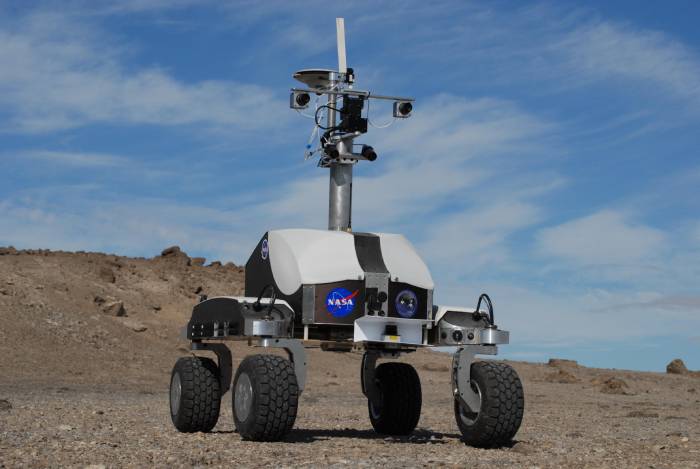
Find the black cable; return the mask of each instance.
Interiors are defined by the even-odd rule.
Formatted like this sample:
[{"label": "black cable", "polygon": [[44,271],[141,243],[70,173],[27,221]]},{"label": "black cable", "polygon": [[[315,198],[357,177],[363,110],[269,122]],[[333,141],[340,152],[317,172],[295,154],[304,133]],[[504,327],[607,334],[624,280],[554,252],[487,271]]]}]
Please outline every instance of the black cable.
[{"label": "black cable", "polygon": [[325,127],[320,124],[318,120],[318,115],[320,111],[324,108],[328,108],[330,110],[337,112],[342,113],[342,111],[330,106],[331,105],[323,105],[319,107],[318,107],[315,112],[314,118],[316,126],[323,130],[331,131],[339,129],[340,127],[336,125],[337,126],[329,127]]},{"label": "black cable", "polygon": [[263,287],[256,301],[253,305],[254,311],[260,311],[261,307],[261,300],[265,292],[269,289],[273,290],[272,291],[269,304],[268,303],[267,315],[270,316],[276,300],[276,291],[273,285],[268,284]]},{"label": "black cable", "polygon": [[479,298],[478,301],[475,312],[479,313],[482,300],[484,300],[486,304],[489,314],[489,320],[491,325],[495,327],[495,321],[494,317],[493,306],[490,297],[486,293],[482,293]]}]

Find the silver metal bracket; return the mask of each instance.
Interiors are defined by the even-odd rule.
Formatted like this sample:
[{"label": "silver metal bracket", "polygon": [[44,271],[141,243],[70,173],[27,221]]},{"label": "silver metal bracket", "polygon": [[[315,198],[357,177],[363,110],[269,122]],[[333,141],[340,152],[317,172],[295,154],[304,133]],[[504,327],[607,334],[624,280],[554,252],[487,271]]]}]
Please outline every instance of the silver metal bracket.
[{"label": "silver metal bracket", "polygon": [[363,394],[367,397],[370,402],[379,403],[380,397],[380,391],[376,383],[375,375],[376,371],[376,363],[379,357],[388,358],[399,358],[401,352],[395,351],[374,351],[366,351],[363,355],[361,369],[361,382]]},{"label": "silver metal bracket", "polygon": [[232,367],[232,355],[228,347],[222,343],[213,343],[191,342],[191,350],[204,350],[214,352],[217,356],[220,375],[220,381],[221,395],[223,396],[230,388],[233,370]]},{"label": "silver metal bracket", "polygon": [[496,355],[498,349],[494,346],[469,346],[460,348],[453,354],[452,371],[452,387],[455,398],[460,400],[463,405],[475,412],[479,411],[481,404],[481,398],[479,394],[472,389],[470,379],[471,366],[475,359],[476,354]]},{"label": "silver metal bracket", "polygon": [[263,338],[259,340],[258,346],[272,348],[282,348],[287,352],[294,367],[298,388],[300,393],[304,390],[306,381],[306,355],[305,350],[301,341],[297,339],[267,338]]}]

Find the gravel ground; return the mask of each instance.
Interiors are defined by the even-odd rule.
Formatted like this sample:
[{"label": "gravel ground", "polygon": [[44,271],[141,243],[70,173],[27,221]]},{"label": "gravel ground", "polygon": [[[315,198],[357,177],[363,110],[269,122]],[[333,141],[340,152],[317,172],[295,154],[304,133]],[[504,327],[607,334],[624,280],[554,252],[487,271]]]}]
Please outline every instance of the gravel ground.
[{"label": "gravel ground", "polygon": [[487,467],[700,467],[700,409],[695,388],[700,382],[696,378],[648,373],[615,372],[615,376],[629,384],[625,394],[605,394],[597,384],[611,372],[578,367],[567,372],[581,381],[574,383],[551,383],[551,366],[514,363],[525,382],[526,412],[523,425],[511,447],[487,450],[471,448],[462,443],[453,417],[446,369],[447,357],[429,352],[417,354],[405,360],[415,364],[422,378],[424,404],[418,428],[410,437],[386,438],[374,433],[368,420],[366,402],[359,389],[359,355],[311,351],[311,374],[307,389],[303,394],[295,428],[283,443],[244,442],[235,431],[231,416],[230,393],[225,394],[218,426],[209,434],[179,434],[171,424],[168,409],[167,382],[137,389],[116,384],[95,388],[88,385],[1,385],[0,436],[0,467],[125,467],[262,466],[282,466]]}]

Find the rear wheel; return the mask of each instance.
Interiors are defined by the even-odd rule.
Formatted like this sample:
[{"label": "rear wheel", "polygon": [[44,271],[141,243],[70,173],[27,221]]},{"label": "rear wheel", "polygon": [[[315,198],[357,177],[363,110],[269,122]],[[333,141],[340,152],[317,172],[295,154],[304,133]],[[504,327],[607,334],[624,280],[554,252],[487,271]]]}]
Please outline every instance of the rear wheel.
[{"label": "rear wheel", "polygon": [[172,422],[180,432],[208,432],[217,424],[220,408],[220,389],[219,370],[215,362],[207,357],[181,357],[176,363],[171,374],[170,391],[170,410]]},{"label": "rear wheel", "polygon": [[378,402],[368,401],[369,416],[373,427],[379,434],[396,435],[408,435],[415,429],[420,417],[422,402],[422,396],[420,379],[416,371],[411,365],[404,363],[382,363],[376,368],[375,378],[379,391]]},{"label": "rear wheel", "polygon": [[502,446],[510,442],[517,432],[521,424],[524,411],[524,395],[521,382],[515,370],[507,364],[494,362],[476,362],[471,365],[470,384],[475,393],[479,395],[480,405],[478,409],[471,409],[461,403],[460,399],[455,399],[454,406],[456,420],[463,437],[464,442],[470,445],[478,447],[495,447]]},{"label": "rear wheel", "polygon": [[235,427],[244,439],[256,441],[274,441],[282,439],[292,428],[296,418],[299,393],[295,372],[291,362],[281,357],[272,355],[254,355],[245,358],[238,367],[233,386],[233,411]]}]

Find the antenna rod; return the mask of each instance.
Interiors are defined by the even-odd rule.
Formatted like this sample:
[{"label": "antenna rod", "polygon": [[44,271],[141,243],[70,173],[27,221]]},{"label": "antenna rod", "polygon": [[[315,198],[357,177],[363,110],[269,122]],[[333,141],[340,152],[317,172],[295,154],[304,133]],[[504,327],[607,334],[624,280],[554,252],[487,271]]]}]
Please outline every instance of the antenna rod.
[{"label": "antenna rod", "polygon": [[[330,164],[329,198],[329,206],[328,229],[335,231],[351,231],[352,186],[353,170],[354,165],[337,161]],[[344,22],[344,18],[336,18],[338,62],[339,74],[347,74]],[[352,138],[347,141],[338,141],[338,151],[352,152]],[[328,108],[328,128],[336,126],[336,112]],[[332,108],[336,108],[336,93],[328,94],[328,105]],[[330,86],[331,91],[335,88],[341,78],[336,75]]]}]

